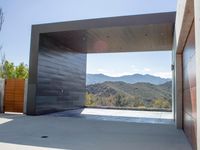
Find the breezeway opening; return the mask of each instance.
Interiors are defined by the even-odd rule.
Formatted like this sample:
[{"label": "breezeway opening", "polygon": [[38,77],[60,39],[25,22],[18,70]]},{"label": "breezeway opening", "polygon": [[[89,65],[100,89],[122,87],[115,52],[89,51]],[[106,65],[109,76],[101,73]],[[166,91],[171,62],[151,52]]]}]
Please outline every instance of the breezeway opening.
[{"label": "breezeway opening", "polygon": [[[174,11],[169,13],[150,14],[131,16],[99,19],[76,21],[61,23],[38,25],[33,26],[32,35],[32,39],[30,59],[30,71],[28,95],[27,108],[27,114],[39,115],[42,114],[50,113],[72,109],[85,108],[86,77],[86,68],[87,54],[102,53],[134,52],[163,51],[172,49],[175,15]],[[80,114],[81,111],[76,111]]]},{"label": "breezeway opening", "polygon": [[137,52],[115,53],[87,54],[87,59],[86,84],[86,97],[85,104],[87,107],[100,108],[127,109],[132,110],[143,110],[168,111],[168,112],[172,111],[172,84],[171,57],[171,51],[159,51],[157,52]]}]

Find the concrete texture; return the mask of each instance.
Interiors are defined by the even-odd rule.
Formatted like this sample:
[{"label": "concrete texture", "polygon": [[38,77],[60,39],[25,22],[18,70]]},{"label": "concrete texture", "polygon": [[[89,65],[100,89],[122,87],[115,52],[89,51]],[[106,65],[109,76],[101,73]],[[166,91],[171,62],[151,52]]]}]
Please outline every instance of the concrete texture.
[{"label": "concrete texture", "polygon": [[4,102],[3,104],[4,96],[4,92],[5,80],[4,79],[0,79],[0,113],[3,113],[3,108]]},{"label": "concrete texture", "polygon": [[195,62],[196,57],[195,50],[196,52],[195,45],[195,33],[194,28],[195,30],[194,24],[193,24],[187,39],[186,45],[185,45],[183,53],[183,128],[186,135],[188,139],[192,145],[194,150],[198,149],[196,147],[196,122],[197,117],[196,114],[196,60]]},{"label": "concrete texture", "polygon": [[176,50],[177,54],[178,52],[179,54],[183,52],[183,48],[184,48],[187,37],[190,31],[191,26],[193,21],[194,15],[194,0],[179,0],[177,1],[176,22],[175,27],[176,41],[177,45]]},{"label": "concrete texture", "polygon": [[183,112],[182,107],[183,109],[182,104],[183,97],[182,86],[183,88],[182,81],[183,83],[182,74],[182,55],[180,54],[176,54],[175,65],[175,111],[176,109],[175,114],[175,119],[177,128],[182,129],[183,126],[182,123],[183,122],[182,115],[183,117],[182,112]]},{"label": "concrete texture", "polygon": [[172,53],[174,58],[173,62],[175,66],[175,80],[173,86],[175,94],[174,96],[175,100],[175,119],[177,127],[177,128],[181,128],[183,127],[182,122],[183,122],[182,115],[182,105],[183,95],[182,88],[183,90],[182,81],[183,83],[182,75],[183,77],[182,70],[182,55],[183,49],[189,33],[192,23],[194,16],[193,8],[194,8],[193,0],[178,0],[177,3],[176,19],[175,26],[174,36],[173,49],[174,52]]},{"label": "concrete texture", "polygon": [[87,108],[82,109],[70,110],[67,111],[49,114],[49,115],[53,116],[70,117],[74,117],[83,118],[91,120],[96,120],[113,121],[128,122],[139,123],[166,124],[174,124],[173,114],[172,112],[168,112],[148,111],[143,111],[125,110],[105,109]]},{"label": "concrete texture", "polygon": [[195,40],[196,56],[196,97],[197,113],[197,150],[200,150],[200,141],[199,143],[200,139],[200,58],[199,60],[200,56],[200,8],[199,10],[200,6],[200,0],[194,0],[195,5],[194,3],[195,9],[194,7],[195,13],[195,38],[196,42]]},{"label": "concrete texture", "polygon": [[173,49],[174,53],[173,53],[175,67],[175,82],[174,86],[175,90],[174,89],[175,95],[175,117],[177,128],[182,128],[183,126],[182,124],[183,120],[182,110],[183,92],[182,93],[183,88],[182,81],[183,83],[182,75],[183,77],[182,64],[182,57],[183,49],[189,33],[192,23],[194,16],[194,12],[192,11],[194,7],[193,2],[193,0],[178,0],[177,3],[176,20],[175,25],[174,38]]},{"label": "concrete texture", "polygon": [[27,100],[28,84],[28,79],[25,79],[24,92],[24,104],[23,113],[26,114]]},{"label": "concrete texture", "polygon": [[[200,150],[200,123],[199,119],[200,111],[199,101],[200,97],[200,76],[199,72],[200,72],[199,66],[200,58],[199,60],[200,54],[200,41],[200,33],[199,35],[200,27],[200,13],[199,8],[200,4],[200,0],[178,0],[177,5],[177,11],[175,27],[175,31],[174,38],[175,38],[174,45],[175,45],[173,49],[176,53],[178,55],[182,55],[183,49],[186,44],[186,41],[192,25],[194,19],[195,27],[195,39],[196,67],[196,107],[195,107],[197,116],[196,125],[197,131],[196,129],[195,133],[197,136],[196,142],[197,144],[197,150]],[[187,93],[183,93],[183,87],[180,92],[182,92],[179,97],[179,92],[177,92],[176,93],[178,100],[182,100],[182,95]],[[178,86],[182,84],[182,81],[180,80],[180,82],[177,81],[175,86],[177,89],[177,91],[179,90],[180,86]],[[179,115],[182,110],[182,107],[177,105],[177,109],[176,111]],[[181,71],[177,74],[177,78],[181,79],[182,78],[183,74],[181,73],[182,71]],[[177,118],[179,116],[175,117],[178,119],[177,122],[181,122],[181,119]],[[187,129],[190,129],[190,132],[193,132],[191,126]],[[178,127],[182,127],[178,124],[177,123]],[[194,65],[191,66],[194,67]]]},{"label": "concrete texture", "polygon": [[[44,149],[54,149],[87,150],[134,150],[180,150],[192,150],[184,135],[182,130],[178,130],[172,125],[144,124],[121,122],[106,121],[88,120],[82,118],[64,117],[42,116],[26,116],[22,115],[0,114],[0,145],[1,149],[7,150]],[[48,136],[48,138],[40,138],[43,136]]]}]

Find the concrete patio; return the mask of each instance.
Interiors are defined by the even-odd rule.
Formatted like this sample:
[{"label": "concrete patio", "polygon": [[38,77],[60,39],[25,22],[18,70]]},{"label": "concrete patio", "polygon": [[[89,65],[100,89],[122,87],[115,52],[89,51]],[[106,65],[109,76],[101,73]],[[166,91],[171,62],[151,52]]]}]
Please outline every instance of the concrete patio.
[{"label": "concrete patio", "polygon": [[0,148],[6,150],[23,150],[27,149],[31,150],[38,149],[50,149],[87,150],[122,150],[120,149],[129,150],[175,150],[191,150],[190,144],[188,142],[182,130],[177,130],[175,126],[171,124],[155,124],[126,122],[114,121],[106,121],[89,119],[74,117],[62,117],[50,115],[40,116],[27,116],[20,114],[0,114]]},{"label": "concrete patio", "polygon": [[70,110],[56,113],[48,114],[52,116],[69,117],[83,118],[91,120],[95,120],[114,121],[124,122],[143,123],[170,124],[174,124],[173,114],[172,112],[156,111],[150,111],[132,110],[128,110],[112,109],[92,108],[85,108],[81,109],[78,109]]}]

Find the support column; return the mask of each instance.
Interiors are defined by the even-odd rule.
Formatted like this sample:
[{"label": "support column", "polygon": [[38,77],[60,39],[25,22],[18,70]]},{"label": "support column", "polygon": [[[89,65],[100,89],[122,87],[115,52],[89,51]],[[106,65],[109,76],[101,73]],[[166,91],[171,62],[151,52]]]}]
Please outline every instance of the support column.
[{"label": "support column", "polygon": [[38,29],[34,26],[32,26],[31,41],[30,53],[29,64],[29,73],[28,86],[28,90],[26,106],[26,111],[25,111],[27,115],[35,115],[35,104],[36,106],[35,99],[36,95],[37,79],[38,63],[38,59],[39,41],[39,34]]},{"label": "support column", "polygon": [[24,88],[24,106],[23,113],[26,114],[27,103],[27,99],[28,85],[28,81],[29,80],[25,79]]},{"label": "support column", "polygon": [[200,150],[200,141],[199,143],[200,139],[200,0],[194,0],[195,4],[194,2],[195,18],[195,40],[196,56],[196,95],[197,93],[196,98],[197,114],[197,150]]},{"label": "support column", "polygon": [[176,83],[175,76],[175,63],[176,53],[174,49],[172,51],[172,64],[171,68],[172,74],[172,108],[173,118],[175,122],[176,107],[175,109],[175,81]]},{"label": "support column", "polygon": [[183,81],[182,76],[182,54],[176,54],[175,67],[175,107],[176,111],[175,116],[175,120],[177,128],[182,129],[183,127],[183,111],[182,107],[183,103],[182,98],[183,100],[182,81]]}]

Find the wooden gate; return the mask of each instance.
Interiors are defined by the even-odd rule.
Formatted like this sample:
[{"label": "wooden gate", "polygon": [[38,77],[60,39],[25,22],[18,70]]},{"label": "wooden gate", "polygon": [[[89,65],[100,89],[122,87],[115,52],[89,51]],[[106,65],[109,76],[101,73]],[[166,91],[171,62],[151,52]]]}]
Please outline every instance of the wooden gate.
[{"label": "wooden gate", "polygon": [[4,112],[23,112],[24,100],[24,90],[25,80],[21,79],[6,79],[5,81],[4,98]]}]

